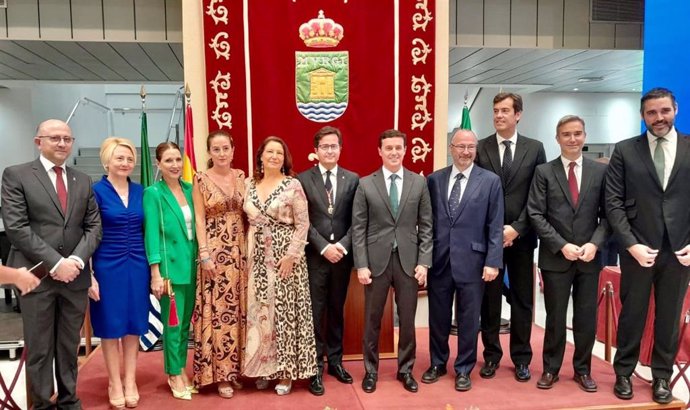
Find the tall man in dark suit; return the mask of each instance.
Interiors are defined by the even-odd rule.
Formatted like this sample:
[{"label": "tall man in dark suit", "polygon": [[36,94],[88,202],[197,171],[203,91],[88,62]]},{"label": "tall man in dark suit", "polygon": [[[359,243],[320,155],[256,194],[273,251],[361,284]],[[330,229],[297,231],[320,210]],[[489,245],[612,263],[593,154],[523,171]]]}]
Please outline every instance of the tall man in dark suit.
[{"label": "tall man in dark suit", "polygon": [[454,135],[449,146],[454,164],[429,175],[428,182],[433,212],[433,261],[428,280],[428,290],[431,366],[422,376],[423,383],[433,383],[446,373],[446,363],[449,357],[448,339],[451,323],[453,299],[457,295],[456,314],[458,325],[457,349],[458,353],[454,363],[456,391],[468,391],[471,387],[470,374],[476,363],[481,304],[485,282],[494,280],[503,264],[503,196],[500,177],[473,164],[476,155],[477,139],[471,130],[459,130]]},{"label": "tall man in dark suit", "polygon": [[338,162],[342,147],[342,135],[339,129],[326,125],[314,135],[314,148],[319,161],[318,165],[298,175],[308,200],[310,225],[308,237],[309,244],[306,249],[317,352],[318,374],[312,377],[309,389],[313,395],[322,395],[324,390],[322,375],[324,353],[328,358],[328,373],[334,376],[342,383],[352,383],[353,379],[342,365],[344,322],[343,313],[352,265],[352,245],[351,234],[352,206],[359,179],[358,175],[339,166]]},{"label": "tall man in dark suit", "polygon": [[677,104],[672,91],[655,87],[641,98],[641,115],[648,130],[641,135],[616,143],[606,176],[606,207],[608,220],[621,247],[620,260],[621,271],[620,296],[622,303],[617,335],[618,347],[614,360],[614,369],[617,375],[614,392],[620,399],[630,399],[633,395],[630,377],[636,366],[652,288],[654,288],[655,306],[654,346],[652,355],[653,399],[659,403],[669,403],[672,399],[669,382],[678,348],[680,315],[690,276],[690,200],[690,136],[677,131],[674,126]]},{"label": "tall man in dark suit", "polygon": [[383,163],[382,168],[361,179],[355,195],[353,210],[352,232],[354,263],[358,271],[359,282],[365,285],[365,328],[363,340],[363,350],[366,375],[362,383],[363,391],[370,393],[376,390],[378,363],[378,345],[382,316],[389,289],[393,285],[399,320],[398,369],[397,378],[409,392],[417,392],[418,385],[412,374],[416,351],[415,318],[419,285],[426,285],[427,272],[432,260],[432,212],[429,195],[425,178],[404,168],[402,163],[406,150],[406,134],[396,130],[387,130],[380,135],[378,151]]},{"label": "tall man in dark suit", "polygon": [[88,176],[64,165],[72,150],[74,139],[68,124],[58,120],[46,120],[39,125],[34,140],[40,152],[39,158],[31,162],[6,168],[2,178],[2,213],[7,234],[12,245],[8,260],[12,267],[27,267],[42,262],[33,272],[43,280],[33,292],[23,295],[21,300],[24,335],[28,349],[27,374],[31,383],[31,398],[36,409],[47,409],[55,406],[50,400],[53,393],[53,363],[57,382],[57,407],[64,409],[78,409],[82,406],[76,394],[77,370],[77,352],[87,301],[87,291],[91,284],[91,276],[85,266],[101,240],[101,221]]},{"label": "tall man in dark suit", "polygon": [[609,234],[604,205],[604,181],[606,165],[583,157],[582,152],[586,140],[585,121],[578,116],[568,115],[560,119],[556,128],[556,140],[561,149],[561,155],[552,161],[537,167],[528,200],[527,211],[533,227],[540,239],[539,262],[543,278],[546,313],[546,326],[543,347],[543,373],[537,384],[537,388],[550,389],[558,380],[566,343],[566,328],[568,301],[572,292],[574,313],[572,322],[575,350],[573,359],[574,377],[580,388],[587,392],[596,392],[597,386],[590,373],[592,352],[595,339],[598,290],[598,275],[602,265],[598,251],[606,243]]},{"label": "tall man in dark suit", "polygon": [[[533,253],[537,243],[537,239],[529,224],[526,211],[527,198],[535,168],[546,161],[542,143],[517,133],[517,126],[523,109],[522,96],[510,93],[499,93],[494,97],[493,119],[496,132],[478,143],[476,164],[497,174],[502,179],[505,208],[503,234],[504,255],[503,260],[508,272],[510,287],[509,299],[511,307],[510,353],[515,368],[515,378],[522,383],[531,379],[529,367],[532,357],[530,341],[532,321],[534,284],[533,273]],[[481,313],[481,323],[484,363],[479,375],[484,378],[493,378],[503,355],[499,337],[502,301],[502,291],[504,270],[500,269],[498,279],[486,284]]]}]

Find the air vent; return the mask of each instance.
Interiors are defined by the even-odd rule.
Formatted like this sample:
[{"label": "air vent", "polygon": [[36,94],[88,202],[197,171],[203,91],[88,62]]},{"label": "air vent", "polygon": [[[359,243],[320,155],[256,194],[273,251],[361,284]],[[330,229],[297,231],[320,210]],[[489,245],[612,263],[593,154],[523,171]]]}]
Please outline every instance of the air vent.
[{"label": "air vent", "polygon": [[617,22],[644,23],[644,0],[591,0],[591,18],[592,22]]}]

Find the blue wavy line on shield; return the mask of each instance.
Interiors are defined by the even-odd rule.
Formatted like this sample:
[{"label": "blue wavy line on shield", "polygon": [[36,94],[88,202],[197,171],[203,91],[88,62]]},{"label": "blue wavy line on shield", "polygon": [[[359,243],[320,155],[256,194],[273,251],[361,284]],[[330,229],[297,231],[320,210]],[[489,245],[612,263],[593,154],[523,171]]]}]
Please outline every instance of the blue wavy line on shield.
[{"label": "blue wavy line on shield", "polygon": [[302,115],[311,120],[317,122],[327,122],[335,119],[341,116],[347,108],[347,102],[339,103],[328,103],[320,102],[318,103],[297,103],[298,109]]}]

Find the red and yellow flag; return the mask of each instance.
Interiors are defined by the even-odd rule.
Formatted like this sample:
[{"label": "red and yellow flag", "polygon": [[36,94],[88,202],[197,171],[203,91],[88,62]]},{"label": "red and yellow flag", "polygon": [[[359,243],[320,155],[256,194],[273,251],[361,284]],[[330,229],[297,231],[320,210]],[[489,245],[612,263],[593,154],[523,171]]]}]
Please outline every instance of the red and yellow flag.
[{"label": "red and yellow flag", "polygon": [[192,115],[192,109],[191,104],[188,103],[186,108],[184,141],[183,154],[183,164],[182,179],[187,182],[191,183],[193,177],[196,172],[196,164],[194,150],[193,124]]}]

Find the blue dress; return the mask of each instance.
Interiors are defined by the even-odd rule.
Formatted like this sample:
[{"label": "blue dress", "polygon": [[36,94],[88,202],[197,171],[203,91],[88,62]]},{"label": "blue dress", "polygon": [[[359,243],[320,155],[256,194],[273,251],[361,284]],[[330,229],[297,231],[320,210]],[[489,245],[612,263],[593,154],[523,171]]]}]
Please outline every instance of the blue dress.
[{"label": "blue dress", "polygon": [[145,252],[143,226],[144,219],[143,202],[143,186],[129,181],[129,199],[127,208],[110,182],[104,177],[93,185],[94,194],[99,207],[102,221],[103,235],[100,245],[92,257],[94,275],[99,284],[100,301],[90,303],[91,318],[94,336],[113,339],[129,335],[144,335],[148,328],[148,321],[150,270]]}]

